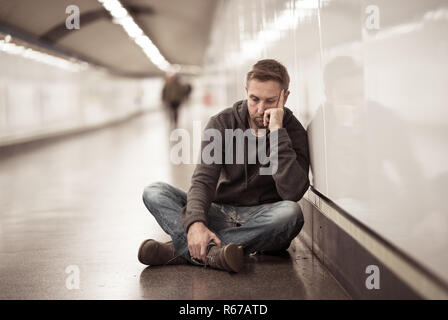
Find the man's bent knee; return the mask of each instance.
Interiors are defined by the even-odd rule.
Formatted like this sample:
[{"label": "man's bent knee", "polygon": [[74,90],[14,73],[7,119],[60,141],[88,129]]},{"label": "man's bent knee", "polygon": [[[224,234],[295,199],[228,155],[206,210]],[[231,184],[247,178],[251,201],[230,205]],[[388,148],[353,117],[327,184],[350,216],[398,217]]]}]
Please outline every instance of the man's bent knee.
[{"label": "man's bent knee", "polygon": [[144,188],[143,195],[142,195],[144,203],[148,203],[152,201],[156,201],[158,197],[160,197],[163,193],[163,192],[169,188],[169,184],[168,184],[164,182],[154,182]]},{"label": "man's bent knee", "polygon": [[296,202],[288,200],[285,200],[281,202],[277,212],[276,213],[276,219],[278,223],[293,224],[299,226],[303,225],[304,219],[302,211],[300,205]]}]

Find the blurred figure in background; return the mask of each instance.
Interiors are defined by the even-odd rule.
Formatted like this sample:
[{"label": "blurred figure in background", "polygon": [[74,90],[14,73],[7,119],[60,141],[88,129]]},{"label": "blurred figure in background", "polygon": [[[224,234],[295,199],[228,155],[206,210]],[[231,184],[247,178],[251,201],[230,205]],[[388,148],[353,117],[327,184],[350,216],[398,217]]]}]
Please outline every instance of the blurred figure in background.
[{"label": "blurred figure in background", "polygon": [[167,107],[172,126],[176,127],[178,119],[179,109],[181,105],[188,97],[191,91],[191,86],[182,84],[177,74],[168,73],[165,79],[165,83],[162,92],[162,101]]},{"label": "blurred figure in background", "polygon": [[185,83],[185,100],[188,100],[191,94],[192,90],[193,89],[191,84],[187,83],[186,85]]}]

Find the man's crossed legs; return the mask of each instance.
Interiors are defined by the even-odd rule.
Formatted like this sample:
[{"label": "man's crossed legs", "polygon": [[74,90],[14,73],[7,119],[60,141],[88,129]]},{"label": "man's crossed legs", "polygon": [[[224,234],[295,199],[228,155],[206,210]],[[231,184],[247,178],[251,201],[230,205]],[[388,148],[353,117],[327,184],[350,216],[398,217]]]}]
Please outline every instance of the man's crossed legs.
[{"label": "man's crossed legs", "polygon": [[[293,201],[285,200],[277,202],[248,207],[240,207],[229,205],[212,203],[208,213],[208,228],[221,240],[223,245],[235,244],[243,247],[245,253],[287,250],[291,241],[298,235],[304,223],[303,215],[299,204]],[[182,258],[195,265],[204,265],[198,261],[191,258],[188,247],[187,234],[181,223],[179,215],[180,211],[187,204],[187,193],[164,182],[155,182],[144,189],[143,198],[144,204],[164,231],[171,236],[175,252],[172,260]]]}]

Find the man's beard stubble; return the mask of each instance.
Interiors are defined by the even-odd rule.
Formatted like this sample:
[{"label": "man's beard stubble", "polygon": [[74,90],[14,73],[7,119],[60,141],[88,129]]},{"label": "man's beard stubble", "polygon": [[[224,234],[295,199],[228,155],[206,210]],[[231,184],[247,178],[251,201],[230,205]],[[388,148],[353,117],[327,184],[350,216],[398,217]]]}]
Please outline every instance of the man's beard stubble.
[{"label": "man's beard stubble", "polygon": [[253,122],[259,130],[260,129],[265,129],[268,127],[263,124],[263,117],[254,117],[256,118],[252,118]]}]

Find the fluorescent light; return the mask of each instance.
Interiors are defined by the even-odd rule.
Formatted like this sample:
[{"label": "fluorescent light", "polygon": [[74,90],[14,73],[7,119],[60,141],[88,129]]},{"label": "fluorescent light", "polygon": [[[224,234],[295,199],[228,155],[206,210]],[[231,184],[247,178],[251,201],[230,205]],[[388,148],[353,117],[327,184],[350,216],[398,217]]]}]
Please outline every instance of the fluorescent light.
[{"label": "fluorescent light", "polygon": [[102,4],[106,10],[108,10],[113,17],[113,23],[121,25],[130,38],[132,38],[137,45],[141,47],[146,56],[150,59],[153,64],[163,71],[167,71],[171,64],[165,59],[158,49],[149,38],[135,22],[131,16],[118,0],[97,0]]},{"label": "fluorescent light", "polygon": [[126,16],[126,17],[119,19],[113,22],[123,25],[122,26],[130,37],[133,38],[143,35],[143,31],[141,29],[134,21],[130,16]]},{"label": "fluorescent light", "polygon": [[115,9],[111,10],[111,13],[114,18],[121,18],[126,16],[127,15],[127,11],[123,8],[113,8]]},{"label": "fluorescent light", "polygon": [[152,44],[152,43],[146,35],[141,35],[135,39],[136,44],[143,48],[144,47],[149,45]]},{"label": "fluorescent light", "polygon": [[88,65],[87,63],[78,61],[73,59],[72,61],[51,55],[29,48],[10,42],[12,37],[8,35],[4,40],[0,40],[0,51],[10,54],[20,56],[27,59],[57,67],[71,72],[77,72],[85,69]]}]

